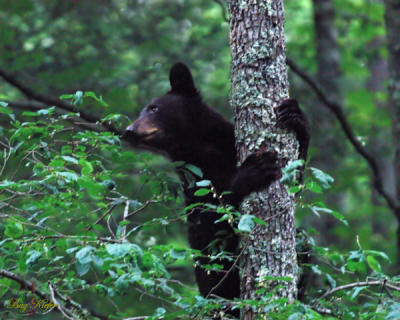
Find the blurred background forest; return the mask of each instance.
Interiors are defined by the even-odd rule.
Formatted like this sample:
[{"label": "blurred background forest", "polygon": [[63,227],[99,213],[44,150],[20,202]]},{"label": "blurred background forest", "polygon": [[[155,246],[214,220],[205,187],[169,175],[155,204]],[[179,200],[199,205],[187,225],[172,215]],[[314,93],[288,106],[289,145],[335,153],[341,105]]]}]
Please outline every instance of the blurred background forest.
[{"label": "blurred background forest", "polygon": [[[183,61],[191,67],[196,83],[206,102],[232,121],[233,117],[229,104],[230,71],[229,24],[223,1],[187,0],[95,0],[78,1],[0,0],[0,68],[37,93],[57,97],[67,94],[78,101],[77,108],[89,114],[105,118],[121,129],[137,117],[141,109],[154,97],[162,95],[169,89],[168,70],[175,61]],[[75,156],[63,147],[66,143],[54,147],[59,164],[41,158],[25,166],[25,152],[35,144],[49,150],[55,141],[49,132],[24,133],[11,139],[18,127],[10,123],[10,117],[16,117],[20,124],[31,121],[36,115],[27,113],[29,106],[37,107],[41,102],[29,102],[16,87],[5,81],[0,81],[0,100],[5,101],[0,121],[3,166],[1,171],[2,189],[0,196],[2,216],[0,231],[3,249],[0,269],[16,265],[15,272],[40,278],[60,277],[58,284],[82,304],[102,314],[139,315],[153,314],[161,302],[140,291],[122,287],[123,293],[95,299],[87,290],[112,290],[106,284],[101,288],[74,277],[74,267],[53,268],[52,264],[58,255],[61,261],[76,261],[60,254],[49,257],[35,237],[42,231],[33,226],[40,223],[69,235],[90,235],[86,225],[95,223],[101,215],[95,212],[114,206],[117,218],[124,213],[124,202],[115,204],[98,190],[76,199],[76,204],[67,207],[66,186],[76,177],[59,175],[65,182],[54,182],[60,193],[53,190],[52,197],[36,197],[29,189],[20,199],[11,182],[19,179],[34,180],[43,173],[36,166],[60,168],[78,163],[90,173],[102,171],[104,176],[96,176],[96,183],[115,183],[119,194],[131,199],[132,210],[139,209],[128,228],[131,241],[141,247],[165,253],[173,251],[168,271],[177,279],[189,286],[185,292],[196,294],[191,260],[178,255],[187,247],[185,223],[177,218],[184,207],[177,178],[170,163],[160,156],[118,145],[113,149],[101,146],[110,136],[93,136],[78,127],[71,129],[76,135],[70,138],[66,124],[58,135],[66,141],[78,139],[87,146],[85,156]],[[395,181],[391,107],[388,103],[389,72],[383,0],[341,0],[329,1],[285,0],[287,57],[314,79],[329,100],[339,103],[357,139],[379,164],[385,191],[395,199]],[[336,179],[332,188],[323,194],[314,195],[312,201],[324,201],[328,207],[342,214],[348,222],[348,226],[328,215],[318,217],[307,208],[299,206],[296,212],[297,225],[312,233],[318,246],[333,248],[338,252],[347,252],[361,247],[385,252],[392,261],[383,268],[390,275],[399,273],[396,232],[398,221],[386,202],[374,187],[374,180],[370,167],[349,142],[334,114],[329,111],[303,79],[289,69],[291,96],[300,102],[310,121],[311,128],[310,165],[328,173]],[[9,214],[20,213],[28,222],[20,221],[25,232],[30,229],[33,246],[11,247],[4,246],[20,237],[21,228],[11,224]],[[93,92],[109,105],[105,107],[101,99],[82,98],[75,92]],[[7,290],[1,290],[7,284],[3,278],[0,286],[0,299],[5,299]],[[75,247],[67,242],[55,244],[67,250]],[[38,129],[49,120],[35,118]],[[2,205],[11,197],[16,197],[12,206]],[[94,275],[85,269],[79,273],[93,279]],[[91,158],[97,147],[102,150],[97,159]],[[18,147],[18,139],[27,145]],[[150,225],[132,230],[151,221]],[[12,149],[22,148],[14,155]],[[90,144],[90,138],[98,144]]]}]

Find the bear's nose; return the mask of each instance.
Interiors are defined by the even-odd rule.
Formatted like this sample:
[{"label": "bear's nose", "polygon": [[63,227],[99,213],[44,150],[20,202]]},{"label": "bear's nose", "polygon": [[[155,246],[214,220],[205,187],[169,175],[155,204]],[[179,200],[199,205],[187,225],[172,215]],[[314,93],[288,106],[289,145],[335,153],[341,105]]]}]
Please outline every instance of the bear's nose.
[{"label": "bear's nose", "polygon": [[122,138],[131,138],[137,135],[137,125],[134,124],[136,123],[132,123],[132,124],[128,126],[125,130],[124,134],[123,134]]},{"label": "bear's nose", "polygon": [[128,132],[135,133],[137,130],[137,125],[136,127],[135,123],[133,123],[126,128],[126,132]]}]

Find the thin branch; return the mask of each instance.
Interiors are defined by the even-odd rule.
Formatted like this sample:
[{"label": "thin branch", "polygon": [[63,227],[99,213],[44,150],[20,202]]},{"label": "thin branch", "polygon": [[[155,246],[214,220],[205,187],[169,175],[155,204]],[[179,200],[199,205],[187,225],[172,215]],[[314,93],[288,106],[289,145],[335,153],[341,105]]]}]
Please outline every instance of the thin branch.
[{"label": "thin branch", "polygon": [[312,78],[298,67],[291,59],[287,59],[287,64],[293,72],[297,74],[301,78],[310,86],[321,101],[337,118],[345,134],[355,149],[367,162],[373,172],[374,180],[373,185],[378,192],[385,200],[388,206],[394,213],[398,220],[400,220],[400,208],[396,203],[396,202],[384,189],[382,175],[378,164],[375,158],[370,155],[355,136],[351,127],[344,114],[342,106],[335,102],[330,101]]},{"label": "thin branch", "polygon": [[149,206],[147,205],[153,204],[151,203],[156,203],[159,201],[155,200],[149,200],[145,202],[144,205],[132,212],[128,214],[126,218],[130,218],[130,217],[135,215],[143,210]]},{"label": "thin branch", "polygon": [[[129,207],[130,201],[128,200],[126,200],[126,202],[123,215],[123,222],[127,221],[127,219],[129,212]],[[124,224],[121,231],[121,236],[120,238],[122,242],[126,242],[126,224]]]},{"label": "thin branch", "polygon": [[351,283],[334,288],[324,293],[314,304],[318,303],[317,302],[322,300],[338,291],[350,289],[357,287],[368,286],[381,286],[387,289],[395,290],[396,291],[400,291],[400,287],[394,285],[389,283],[385,278],[381,280],[368,281]]},{"label": "thin branch", "polygon": [[63,316],[67,318],[67,319],[74,320],[73,313],[69,310],[66,308],[65,308],[59,303],[58,302],[55,296],[55,292],[53,287],[49,280],[49,282],[48,282],[50,293],[51,291],[51,300],[57,308],[62,314]]},{"label": "thin branch", "polygon": [[111,213],[112,213],[112,212],[117,205],[118,204],[113,204],[101,217],[97,220],[96,221],[93,225],[90,225],[87,229],[87,231],[91,231],[89,230],[93,229],[93,226],[99,224],[105,217]]}]

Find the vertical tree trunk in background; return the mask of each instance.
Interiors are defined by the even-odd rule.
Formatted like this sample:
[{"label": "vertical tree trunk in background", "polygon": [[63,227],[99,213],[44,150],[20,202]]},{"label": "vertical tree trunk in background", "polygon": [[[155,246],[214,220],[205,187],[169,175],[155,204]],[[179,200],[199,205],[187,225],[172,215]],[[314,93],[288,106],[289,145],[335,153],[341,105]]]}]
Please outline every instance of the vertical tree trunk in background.
[{"label": "vertical tree trunk in background", "polygon": [[389,56],[389,68],[390,72],[389,93],[389,102],[392,112],[392,131],[394,155],[394,167],[396,183],[396,192],[397,206],[396,215],[398,220],[397,235],[397,244],[398,252],[397,263],[400,267],[400,209],[399,205],[400,201],[400,39],[399,35],[400,27],[400,0],[385,0],[385,15]]},{"label": "vertical tree trunk in background", "polygon": [[[252,0],[242,1],[230,0],[229,5],[230,14],[231,74],[231,102],[235,115],[236,123],[237,150],[241,163],[250,154],[259,151],[274,150],[278,152],[282,167],[288,160],[297,158],[297,143],[293,134],[283,131],[277,127],[274,109],[279,103],[288,98],[288,88],[284,32],[284,21],[283,0]],[[242,257],[241,266],[241,298],[246,299],[257,299],[255,290],[261,287],[269,291],[276,286],[277,282],[265,281],[262,277],[269,276],[290,277],[291,281],[280,283],[285,288],[278,291],[278,295],[294,300],[297,293],[296,281],[298,268],[295,247],[294,197],[288,194],[283,186],[277,181],[268,190],[251,195],[242,204],[242,214],[251,214],[268,222],[268,226],[257,226],[250,235],[249,241],[243,240],[247,245]],[[254,310],[244,310],[244,319],[254,319],[255,314]]]},{"label": "vertical tree trunk in background", "polygon": [[[333,0],[313,0],[314,8],[315,39],[317,48],[316,55],[318,65],[317,76],[320,85],[330,101],[340,102],[341,98],[339,86],[339,83],[341,75],[339,64],[340,60],[340,55],[337,43],[337,30],[335,24],[335,13]],[[321,107],[322,110],[327,108]]]},{"label": "vertical tree trunk in background", "polygon": [[[381,173],[385,189],[392,199],[396,198],[395,185],[395,181],[393,161],[393,151],[391,145],[388,144],[387,137],[390,136],[391,127],[383,127],[372,124],[371,128],[374,135],[369,138],[369,144],[370,152],[380,156],[375,158],[381,169]],[[388,63],[387,58],[382,55],[381,48],[386,45],[386,36],[377,36],[371,40],[368,44],[369,53],[370,57],[367,64],[370,75],[365,87],[369,92],[374,93],[374,96],[378,96],[378,93],[383,93],[386,89],[386,83],[389,76]],[[384,240],[389,238],[388,220],[382,218],[382,215],[375,214],[370,217],[372,230],[372,233],[382,236]],[[382,205],[382,198],[373,185],[375,179],[371,178],[371,202],[374,206],[378,206]],[[381,99],[374,97],[373,102],[377,109],[386,110],[390,113],[389,105]],[[383,3],[383,0],[378,0]]]},{"label": "vertical tree trunk in background", "polygon": [[[326,94],[329,100],[337,103],[341,103],[340,82],[341,75],[340,66],[340,54],[337,42],[337,29],[335,23],[335,10],[333,0],[313,0],[314,22],[317,68],[317,77],[319,85]],[[312,161],[316,167],[328,172],[335,172],[341,154],[343,156],[343,142],[337,139],[337,134],[341,134],[338,129],[335,130],[338,126],[336,122],[332,121],[331,116],[327,108],[318,101],[311,105],[311,118],[316,130],[315,135],[315,142],[318,150],[324,150],[324,152],[319,152],[313,157]],[[319,230],[322,236],[319,242],[323,245],[339,242],[337,238],[332,232],[333,227],[338,221],[331,216],[325,215],[317,221]],[[328,196],[325,202],[339,211],[340,202],[343,197],[341,193],[337,192]]]}]

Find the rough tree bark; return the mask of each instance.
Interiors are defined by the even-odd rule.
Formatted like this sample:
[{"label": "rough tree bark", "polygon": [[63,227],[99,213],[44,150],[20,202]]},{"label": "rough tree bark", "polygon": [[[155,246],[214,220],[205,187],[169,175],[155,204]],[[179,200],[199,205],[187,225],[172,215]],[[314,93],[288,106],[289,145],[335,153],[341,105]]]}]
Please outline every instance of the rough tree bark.
[{"label": "rough tree bark", "polygon": [[[235,114],[236,124],[237,151],[241,163],[249,154],[259,151],[276,150],[283,167],[289,160],[298,158],[297,142],[293,134],[282,130],[277,126],[274,109],[279,103],[288,98],[288,87],[284,33],[284,21],[283,0],[232,0],[228,2],[230,12],[231,76],[231,103]],[[294,197],[286,192],[285,187],[276,181],[269,189],[252,195],[243,202],[241,209],[242,214],[251,214],[266,221],[269,226],[258,226],[253,230],[248,239],[244,239],[241,244],[245,246],[241,262],[241,299],[257,299],[256,291],[260,286],[270,291],[277,285],[277,281],[265,281],[265,276],[288,277],[292,280],[282,283],[284,289],[277,290],[277,295],[292,300],[296,298],[297,290],[296,283],[298,270],[295,247]],[[242,319],[254,319],[256,313],[261,310],[243,310]]]},{"label": "rough tree bark", "polygon": [[[389,93],[389,102],[392,112],[392,135],[394,154],[394,167],[396,183],[396,196],[397,204],[396,217],[400,222],[400,138],[400,39],[399,35],[400,25],[400,0],[385,0],[385,16],[389,54],[389,68],[390,72]],[[400,223],[398,221],[397,232],[397,246],[398,250],[397,265],[400,266]]]}]

